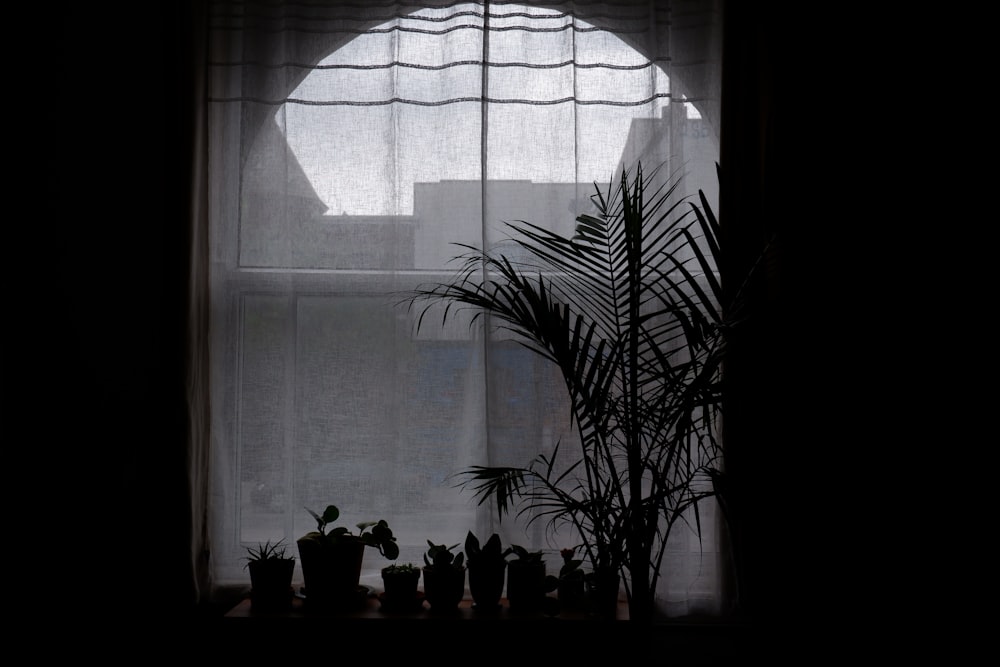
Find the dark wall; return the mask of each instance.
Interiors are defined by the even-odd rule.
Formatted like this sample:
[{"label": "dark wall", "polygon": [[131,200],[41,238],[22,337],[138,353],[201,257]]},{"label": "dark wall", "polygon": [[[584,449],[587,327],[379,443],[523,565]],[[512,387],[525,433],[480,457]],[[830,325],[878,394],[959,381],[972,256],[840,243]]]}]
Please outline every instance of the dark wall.
[{"label": "dark wall", "polygon": [[[75,280],[67,291],[73,308],[64,326],[71,334],[63,348],[68,358],[52,365],[73,364],[66,390],[76,397],[67,419],[84,447],[70,446],[89,498],[87,534],[97,534],[118,559],[102,565],[127,597],[114,602],[119,611],[145,606],[151,597],[157,610],[193,613],[189,564],[187,491],[184,471],[187,430],[184,383],[187,264],[187,201],[190,180],[192,16],[198,0],[186,2],[124,3],[120,15],[106,4],[67,9],[65,39],[52,67],[61,77],[65,114],[54,108],[54,136],[71,149],[63,184],[53,193],[62,210],[80,213],[66,218],[66,264]],[[765,3],[727,3],[721,217],[733,240],[731,261],[740,265],[752,260],[762,240],[776,235],[764,279],[753,287],[754,320],[736,344],[729,428],[738,542],[743,572],[743,613],[755,618],[794,618],[817,609],[816,597],[802,595],[802,589],[816,586],[815,555],[825,547],[817,520],[824,505],[816,483],[825,479],[823,445],[830,432],[815,432],[835,394],[821,378],[833,362],[815,351],[828,336],[820,306],[830,291],[819,267],[827,254],[821,242],[830,211],[822,205],[823,178],[831,171],[822,161],[835,137],[816,131],[822,103],[813,96],[819,79],[800,76],[803,70],[828,75],[819,46],[785,31],[778,10]]]},{"label": "dark wall", "polygon": [[70,434],[65,440],[73,486],[83,494],[63,498],[64,507],[80,518],[87,543],[96,547],[88,556],[100,577],[74,579],[95,588],[86,595],[95,603],[112,605],[123,619],[149,607],[177,612],[192,609],[188,570],[188,512],[184,470],[187,438],[184,362],[187,273],[187,208],[190,138],[190,2],[74,3],[63,10],[64,34],[50,68],[56,86],[53,95],[51,170],[58,175],[50,193],[59,220],[58,235],[68,280],[60,302],[71,308],[57,325],[62,343],[52,365],[62,368],[70,413],[56,417]]},{"label": "dark wall", "polygon": [[[859,251],[875,233],[870,222],[871,199],[858,187],[880,147],[859,147],[853,136],[859,120],[868,114],[861,99],[865,51],[850,29],[816,7],[787,10],[787,3],[727,2],[723,95],[722,176],[720,215],[730,246],[727,256],[736,276],[756,258],[762,241],[771,242],[748,296],[748,320],[735,337],[727,370],[729,386],[725,434],[737,547],[740,554],[742,613],[774,629],[795,626],[815,628],[867,613],[857,603],[863,587],[858,572],[877,507],[860,479],[880,444],[871,435],[881,427],[876,416],[863,410],[866,393],[882,381],[884,365],[862,352],[879,323],[869,304],[872,292]],[[847,65],[837,44],[847,49],[856,65]]]}]

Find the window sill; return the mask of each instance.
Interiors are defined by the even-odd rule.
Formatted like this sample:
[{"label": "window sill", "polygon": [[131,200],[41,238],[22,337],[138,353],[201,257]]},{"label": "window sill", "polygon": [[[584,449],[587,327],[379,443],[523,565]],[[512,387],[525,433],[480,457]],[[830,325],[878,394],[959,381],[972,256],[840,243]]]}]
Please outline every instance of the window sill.
[{"label": "window sill", "polygon": [[[471,621],[493,622],[500,621],[522,622],[534,620],[557,621],[582,621],[609,622],[604,619],[597,619],[580,611],[561,612],[553,616],[538,612],[516,612],[509,609],[506,599],[501,601],[501,607],[495,611],[482,611],[475,609],[471,600],[463,600],[455,612],[435,613],[425,605],[413,611],[405,612],[394,611],[390,612],[384,611],[376,597],[370,596],[356,609],[345,611],[315,611],[307,608],[303,599],[295,596],[288,611],[264,612],[253,610],[250,599],[242,601],[225,614],[225,618],[238,619],[290,618],[331,618],[343,621],[380,619],[387,620]],[[627,603],[620,602],[615,622],[628,621],[629,617]]]},{"label": "window sill", "polygon": [[464,600],[455,613],[433,614],[427,606],[412,612],[385,612],[375,597],[369,597],[360,608],[346,612],[306,611],[302,598],[295,598],[289,611],[268,613],[252,610],[249,598],[235,605],[214,628],[213,639],[223,639],[226,647],[246,650],[249,659],[254,655],[252,647],[264,640],[291,646],[305,645],[335,638],[337,643],[378,651],[382,658],[437,654],[446,661],[458,658],[454,650],[483,657],[495,656],[499,662],[528,650],[540,661],[579,657],[593,660],[595,651],[613,650],[617,659],[631,655],[646,660],[651,652],[671,657],[671,665],[731,663],[747,658],[751,636],[746,626],[718,619],[663,619],[646,628],[629,623],[627,603],[621,602],[616,620],[599,619],[581,612],[556,614],[510,612],[505,599],[495,613],[475,610],[470,600]]}]

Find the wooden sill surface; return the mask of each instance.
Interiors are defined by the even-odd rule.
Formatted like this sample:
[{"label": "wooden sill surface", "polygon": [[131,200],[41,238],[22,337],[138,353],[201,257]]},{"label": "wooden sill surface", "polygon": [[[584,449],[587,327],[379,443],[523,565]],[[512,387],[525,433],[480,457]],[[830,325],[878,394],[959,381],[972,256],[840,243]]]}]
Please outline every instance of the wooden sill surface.
[{"label": "wooden sill surface", "polygon": [[369,597],[355,610],[340,612],[307,611],[304,599],[296,597],[287,611],[265,613],[252,608],[250,599],[243,599],[225,614],[221,624],[209,627],[208,640],[222,646],[230,658],[234,649],[249,660],[258,658],[261,647],[302,647],[336,638],[338,645],[355,645],[378,651],[381,661],[408,658],[437,650],[449,660],[465,654],[487,658],[515,655],[529,646],[537,664],[568,660],[593,661],[596,650],[612,646],[620,659],[647,659],[651,655],[670,656],[672,666],[721,664],[735,665],[748,655],[749,636],[738,627],[722,624],[665,620],[650,627],[634,627],[628,621],[627,603],[620,601],[618,617],[613,620],[596,618],[582,611],[564,612],[554,615],[510,611],[505,598],[497,611],[485,612],[474,608],[471,600],[464,600],[454,613],[434,614],[424,602],[420,609],[405,613],[384,611],[375,595]]},{"label": "wooden sill surface", "polygon": [[[506,599],[501,600],[501,605],[499,609],[488,611],[476,609],[471,600],[463,600],[454,612],[434,613],[425,602],[412,611],[388,611],[383,609],[377,597],[369,596],[355,609],[344,611],[313,610],[309,609],[305,600],[296,595],[287,611],[260,611],[253,608],[250,599],[244,599],[225,614],[225,618],[338,618],[348,620],[381,619],[423,619],[435,621],[473,620],[488,621],[563,620],[583,621],[588,620],[599,620],[582,611],[574,610],[563,610],[553,616],[538,612],[520,612],[510,610]],[[627,603],[620,602],[615,622],[629,620]]]}]

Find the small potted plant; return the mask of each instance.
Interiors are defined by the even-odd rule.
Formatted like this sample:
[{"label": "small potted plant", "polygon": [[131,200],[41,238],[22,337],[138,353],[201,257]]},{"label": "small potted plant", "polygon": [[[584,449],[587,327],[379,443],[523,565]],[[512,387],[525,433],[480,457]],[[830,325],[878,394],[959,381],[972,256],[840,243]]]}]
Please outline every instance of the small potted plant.
[{"label": "small potted plant", "polygon": [[411,563],[392,564],[382,568],[381,573],[384,591],[379,597],[383,609],[387,611],[413,611],[422,605],[423,597],[418,590],[418,586],[421,572],[419,567]]},{"label": "small potted plant", "polygon": [[492,611],[502,608],[500,602],[504,588],[507,564],[506,557],[514,551],[509,547],[503,550],[498,533],[494,533],[482,544],[470,530],[465,541],[465,550],[468,572],[469,588],[475,610]]},{"label": "small potted plant", "polygon": [[464,563],[465,555],[461,552],[455,553],[451,551],[459,545],[457,544],[451,546],[439,545],[427,540],[429,548],[423,557],[425,564],[423,568],[425,595],[432,612],[439,613],[447,613],[456,611],[465,594],[465,585],[466,567]]},{"label": "small potted plant", "polygon": [[530,552],[520,545],[512,545],[512,551],[516,557],[508,562],[507,591],[508,604],[511,612],[526,612],[541,611],[545,603],[546,593],[555,589],[552,579],[547,578],[546,567],[542,551]]},{"label": "small potted plant", "polygon": [[297,540],[302,569],[307,607],[351,608],[362,604],[367,596],[367,590],[359,584],[365,546],[375,547],[388,560],[395,560],[399,554],[399,548],[392,531],[384,520],[363,522],[356,524],[359,534],[354,534],[346,527],[340,526],[327,531],[328,525],[337,520],[341,514],[335,505],[328,505],[322,515],[306,508],[317,522],[317,530],[308,533]]},{"label": "small potted plant", "polygon": [[292,586],[295,558],[286,556],[286,547],[282,540],[272,544],[269,540],[254,547],[247,547],[247,552],[245,568],[249,570],[251,581],[251,607],[256,611],[284,611],[290,606],[294,593]]},{"label": "small potted plant", "polygon": [[620,576],[616,571],[608,567],[602,567],[586,574],[585,578],[587,603],[590,614],[602,618],[608,618],[613,619],[617,617],[619,600]]},{"label": "small potted plant", "polygon": [[[559,603],[562,609],[583,609],[586,605],[585,573],[581,566],[584,561],[574,558],[576,549],[570,548],[560,549],[560,555],[564,559],[555,583]],[[546,588],[551,588],[552,582]]]}]

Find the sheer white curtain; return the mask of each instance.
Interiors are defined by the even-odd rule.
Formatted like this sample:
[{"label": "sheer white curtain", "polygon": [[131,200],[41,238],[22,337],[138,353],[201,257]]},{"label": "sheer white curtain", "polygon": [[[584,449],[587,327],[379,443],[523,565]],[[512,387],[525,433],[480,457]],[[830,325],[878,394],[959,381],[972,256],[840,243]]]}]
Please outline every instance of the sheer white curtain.
[{"label": "sheer white curtain", "polygon": [[[343,525],[385,518],[400,539],[401,561],[419,563],[428,542],[460,544],[470,529],[482,538],[499,531],[505,543],[554,551],[560,542],[509,518],[498,524],[493,510],[456,487],[451,475],[472,464],[523,464],[572,435],[560,380],[546,363],[500,335],[455,323],[414,332],[414,321],[392,294],[447,276],[457,243],[490,247],[503,242],[502,220],[526,220],[567,233],[588,206],[595,182],[606,183],[623,162],[663,163],[684,175],[687,191],[716,193],[715,163],[718,158],[718,9],[711,0],[587,2],[431,2],[213,2],[208,33],[208,283],[210,426],[200,449],[210,454],[206,538],[211,586],[247,585],[244,546],[283,538],[294,554],[295,539],[316,526],[305,508],[341,507]],[[722,557],[714,528],[701,539],[678,534],[659,589],[661,608],[667,614],[719,610]],[[363,583],[379,586],[378,569],[387,563],[373,550],[367,550]]]}]

